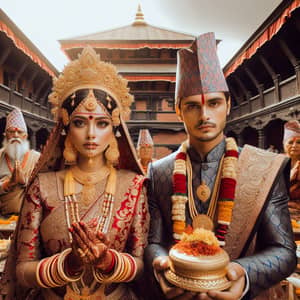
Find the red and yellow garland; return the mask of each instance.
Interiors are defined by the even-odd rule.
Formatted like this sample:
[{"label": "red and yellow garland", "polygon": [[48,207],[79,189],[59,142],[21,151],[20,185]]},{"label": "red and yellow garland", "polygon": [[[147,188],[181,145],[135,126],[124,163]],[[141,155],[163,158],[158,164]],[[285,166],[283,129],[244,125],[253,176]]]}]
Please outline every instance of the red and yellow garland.
[{"label": "red and yellow garland", "polygon": [[[217,227],[215,231],[218,240],[221,246],[225,246],[225,236],[228,230],[229,225],[231,221],[234,202],[236,183],[236,174],[238,155],[238,146],[233,138],[226,138],[226,148],[221,173],[221,178],[220,189],[217,202]],[[173,174],[173,184],[172,207],[173,235],[175,240],[180,240],[182,235],[186,228],[185,211],[188,199],[187,184],[187,180],[186,176],[187,172],[186,162],[187,156],[187,142],[184,142],[181,146],[178,154],[176,155]]]}]

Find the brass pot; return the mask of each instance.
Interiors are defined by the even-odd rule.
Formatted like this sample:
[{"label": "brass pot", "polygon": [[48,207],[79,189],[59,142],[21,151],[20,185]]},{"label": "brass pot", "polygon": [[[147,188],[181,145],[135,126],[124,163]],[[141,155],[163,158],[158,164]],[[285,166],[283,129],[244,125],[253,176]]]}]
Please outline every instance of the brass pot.
[{"label": "brass pot", "polygon": [[224,290],[230,287],[231,283],[226,278],[227,269],[226,268],[229,262],[229,256],[223,249],[215,255],[209,256],[192,256],[182,253],[175,249],[171,249],[169,253],[170,263],[171,261],[170,269],[165,272],[165,275],[168,281],[177,286],[184,289],[197,292],[205,292],[209,290]]}]

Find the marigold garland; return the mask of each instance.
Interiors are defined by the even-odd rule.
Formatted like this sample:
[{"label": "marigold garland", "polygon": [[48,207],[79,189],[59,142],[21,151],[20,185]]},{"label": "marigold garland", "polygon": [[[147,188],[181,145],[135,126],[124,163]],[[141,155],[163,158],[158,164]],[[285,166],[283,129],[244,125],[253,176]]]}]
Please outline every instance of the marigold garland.
[{"label": "marigold garland", "polygon": [[[233,138],[226,138],[226,148],[221,173],[221,180],[217,206],[217,226],[215,232],[218,240],[221,246],[225,246],[225,238],[232,216],[232,211],[234,204],[234,199],[236,184],[236,173],[238,157],[238,146]],[[183,232],[186,230],[186,220],[185,216],[186,204],[188,200],[187,183],[187,168],[186,164],[187,152],[187,142],[184,142],[180,147],[179,152],[175,158],[173,177],[172,213],[173,229],[173,236],[175,240],[180,240]]]}]

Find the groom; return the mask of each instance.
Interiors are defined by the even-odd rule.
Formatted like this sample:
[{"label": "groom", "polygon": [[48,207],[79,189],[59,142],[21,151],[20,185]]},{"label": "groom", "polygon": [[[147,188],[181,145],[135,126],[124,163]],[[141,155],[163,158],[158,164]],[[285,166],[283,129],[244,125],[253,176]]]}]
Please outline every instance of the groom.
[{"label": "groom", "polygon": [[[213,32],[198,36],[190,49],[178,50],[178,59],[175,101],[177,114],[184,124],[188,139],[177,152],[151,164],[148,172],[150,180],[149,199],[149,207],[151,218],[149,237],[149,244],[145,252],[146,265],[155,278],[149,289],[149,294],[153,293],[149,299],[251,299],[261,294],[262,299],[268,299],[263,292],[279,282],[294,271],[296,264],[295,247],[288,208],[289,195],[287,190],[289,169],[288,161],[283,155],[272,153],[246,145],[240,153],[234,140],[226,138],[223,132],[231,105],[228,88],[216,54],[216,43]],[[224,291],[212,291],[196,294],[168,284],[163,272],[169,267],[168,250],[179,238],[187,226],[200,227],[211,222],[214,226],[216,235],[231,259],[226,276],[232,283],[231,289]],[[210,207],[216,207],[215,214]],[[221,169],[221,176],[216,175]]]}]

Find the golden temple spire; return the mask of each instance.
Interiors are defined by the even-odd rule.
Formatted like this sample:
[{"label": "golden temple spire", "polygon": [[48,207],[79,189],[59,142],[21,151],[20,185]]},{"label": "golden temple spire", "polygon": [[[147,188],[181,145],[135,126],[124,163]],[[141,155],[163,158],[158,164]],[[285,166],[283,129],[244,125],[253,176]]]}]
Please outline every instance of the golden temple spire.
[{"label": "golden temple spire", "polygon": [[133,23],[134,26],[142,25],[146,25],[146,23],[144,19],[144,15],[141,9],[141,5],[139,3],[136,15],[135,20]]}]

